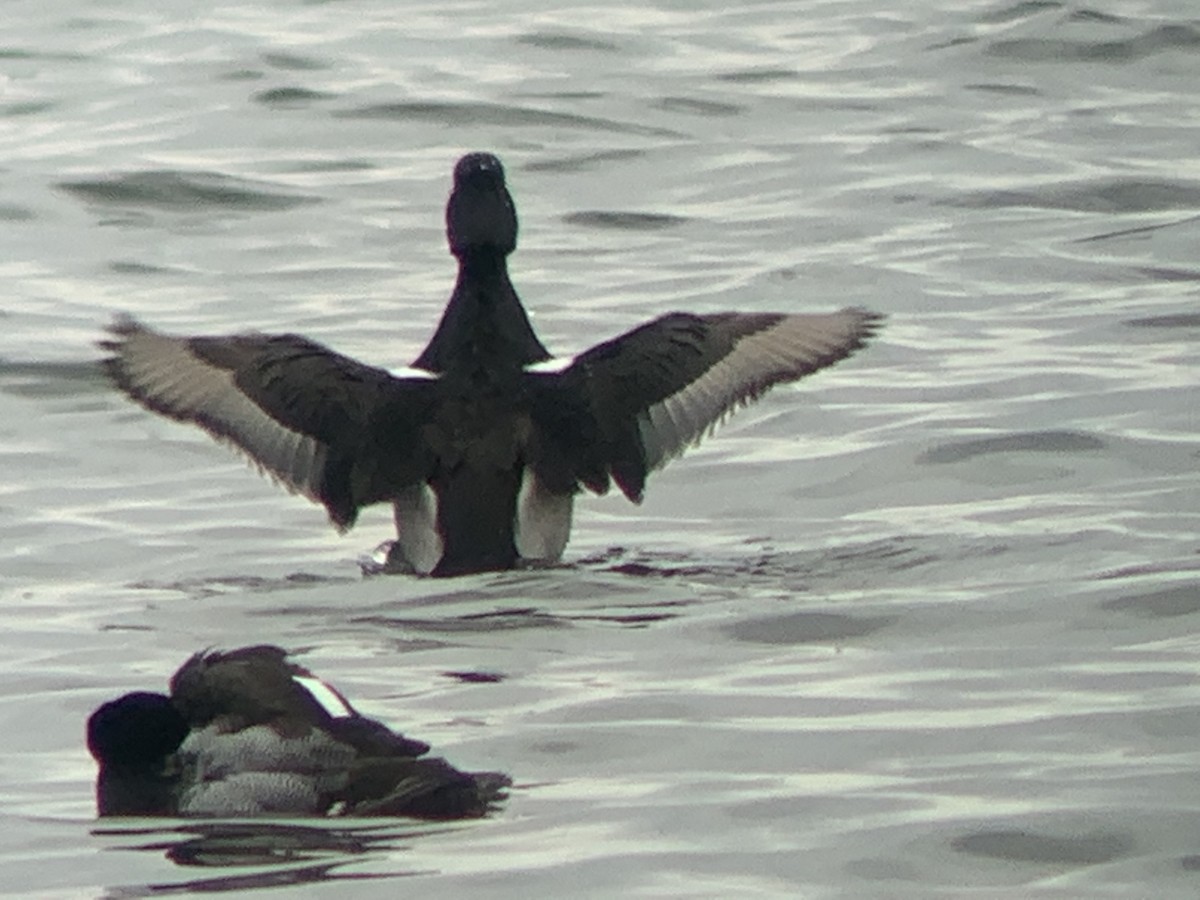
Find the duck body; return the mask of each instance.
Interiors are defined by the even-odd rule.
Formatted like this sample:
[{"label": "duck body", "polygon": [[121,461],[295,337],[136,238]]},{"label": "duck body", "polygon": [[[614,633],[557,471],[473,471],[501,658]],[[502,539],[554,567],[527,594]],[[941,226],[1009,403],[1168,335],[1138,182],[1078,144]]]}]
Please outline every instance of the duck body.
[{"label": "duck body", "polygon": [[349,528],[364,505],[392,502],[398,530],[387,567],[435,576],[510,568],[521,560],[557,560],[568,542],[574,495],[584,489],[604,494],[614,481],[631,501],[641,502],[647,475],[696,442],[728,413],[779,383],[797,379],[854,353],[875,332],[882,317],[859,308],[821,315],[719,313],[706,315],[670,313],[568,360],[555,360],[538,339],[508,275],[507,258],[516,247],[517,218],[498,158],[477,152],[459,160],[447,209],[447,238],[460,267],[454,291],[431,341],[410,367],[395,373],[362,364],[300,336],[247,334],[220,338],[166,336],[128,318],[118,319],[102,346],[112,354],[103,363],[111,379],[132,398],[156,412],[197,425],[240,449],[284,485],[324,505],[337,528]]},{"label": "duck body", "polygon": [[341,694],[286,658],[285,650],[264,644],[226,652],[199,653],[189,659],[171,680],[170,695],[136,691],[102,705],[88,718],[88,746],[100,767],[96,790],[100,816],[389,815],[441,819],[483,816],[501,797],[510,780],[500,773],[463,773],[439,758],[427,757],[428,745],[393,732],[381,723],[358,713]]}]

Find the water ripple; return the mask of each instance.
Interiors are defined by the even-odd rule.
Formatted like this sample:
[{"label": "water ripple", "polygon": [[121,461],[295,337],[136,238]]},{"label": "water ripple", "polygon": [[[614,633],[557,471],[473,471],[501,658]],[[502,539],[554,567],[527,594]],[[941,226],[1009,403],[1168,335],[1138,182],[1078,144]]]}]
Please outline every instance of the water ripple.
[{"label": "water ripple", "polygon": [[494,125],[509,127],[567,127],[607,133],[618,133],[647,136],[681,138],[680,132],[664,128],[542,109],[500,104],[476,102],[461,103],[404,101],[370,104],[338,112],[333,115],[344,118],[388,120],[402,122],[431,121],[449,126]]},{"label": "water ripple", "polygon": [[1171,618],[1195,614],[1200,611],[1200,582],[1141,593],[1128,594],[1105,602],[1101,605],[1104,609],[1125,612],[1145,618]]},{"label": "water ripple", "polygon": [[297,106],[317,101],[335,98],[335,94],[305,88],[288,86],[269,89],[257,93],[252,97],[255,101],[269,106],[284,107]]},{"label": "water ripple", "polygon": [[1079,836],[1066,836],[1023,830],[982,830],[955,838],[951,844],[958,852],[1017,862],[1056,865],[1086,866],[1110,862],[1131,852],[1135,844],[1129,835],[1110,832]]},{"label": "water ripple", "polygon": [[673,227],[688,222],[687,218],[678,215],[627,211],[610,211],[588,210],[575,212],[563,216],[563,221],[569,224],[594,228],[636,231],[655,231]]},{"label": "water ripple", "polygon": [[[1200,327],[1200,313],[1177,313],[1126,320],[1124,324],[1135,327],[1153,328],[1187,329]],[[1200,277],[1200,273],[1186,273],[1192,278]]]},{"label": "water ripple", "polygon": [[518,43],[544,50],[567,51],[584,51],[617,52],[619,48],[612,42],[589,36],[576,35],[560,32],[539,32],[526,33],[517,38]]},{"label": "water ripple", "polygon": [[193,212],[209,209],[229,209],[243,211],[276,211],[289,209],[304,204],[318,202],[319,198],[291,193],[280,193],[270,183],[239,178],[212,171],[148,170],[94,179],[59,182],[57,186],[89,203],[121,207],[145,208]]},{"label": "water ripple", "polygon": [[735,639],[746,642],[784,645],[791,644],[824,643],[839,644],[849,639],[872,635],[898,621],[898,616],[856,616],[837,613],[805,611],[769,617],[744,619],[724,629]]},{"label": "water ripple", "polygon": [[1105,442],[1091,434],[1071,431],[1043,431],[1009,434],[972,440],[947,442],[924,452],[917,459],[918,463],[935,464],[960,462],[983,454],[1023,452],[1050,453],[1071,453],[1095,451],[1105,449]]},{"label": "water ripple", "polygon": [[1097,179],[1077,182],[1053,182],[1022,189],[989,190],[971,193],[951,201],[953,205],[974,208],[1024,207],[1105,213],[1131,213],[1200,208],[1200,183],[1173,179],[1152,180],[1125,177]]},{"label": "water ripple", "polygon": [[535,172],[541,171],[562,173],[581,172],[605,163],[633,160],[645,156],[647,151],[641,149],[622,149],[618,150],[603,150],[566,156],[549,156],[531,161],[523,167],[526,171]]},{"label": "water ripple", "polygon": [[1032,37],[1001,40],[991,43],[986,51],[989,55],[1021,62],[1047,62],[1059,64],[1090,62],[1123,63],[1142,59],[1165,51],[1180,50],[1194,52],[1200,48],[1200,29],[1193,25],[1169,24],[1157,27],[1131,38],[1102,41],[1095,41]]}]

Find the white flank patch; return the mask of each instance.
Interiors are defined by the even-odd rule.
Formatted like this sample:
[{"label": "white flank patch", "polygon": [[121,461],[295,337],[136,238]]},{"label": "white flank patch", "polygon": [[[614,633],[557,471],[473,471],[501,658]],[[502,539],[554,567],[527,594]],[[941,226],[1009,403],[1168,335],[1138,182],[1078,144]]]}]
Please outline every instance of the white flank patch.
[{"label": "white flank patch", "polygon": [[573,494],[555,494],[544,489],[532,468],[527,466],[523,472],[522,482],[518,497],[514,525],[514,536],[517,552],[523,559],[552,561],[560,558],[568,541],[572,516]]},{"label": "white flank patch", "polygon": [[444,545],[438,529],[438,503],[436,494],[428,484],[423,482],[406,488],[396,496],[393,506],[398,537],[397,541],[405,561],[419,574],[428,574],[436,567],[444,552]]},{"label": "white flank patch", "polygon": [[523,368],[527,372],[537,374],[556,374],[564,371],[574,364],[576,357],[556,357],[548,360],[527,365]]},{"label": "white flank patch", "polygon": [[349,717],[355,715],[344,699],[330,686],[316,677],[295,675],[294,680],[307,690],[310,695],[332,716],[336,718]]}]

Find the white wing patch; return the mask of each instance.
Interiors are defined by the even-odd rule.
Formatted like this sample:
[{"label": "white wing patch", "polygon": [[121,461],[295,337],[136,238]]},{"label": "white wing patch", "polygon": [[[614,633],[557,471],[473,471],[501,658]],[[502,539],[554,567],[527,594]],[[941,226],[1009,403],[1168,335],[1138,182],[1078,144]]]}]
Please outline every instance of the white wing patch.
[{"label": "white wing patch", "polygon": [[436,380],[442,376],[438,373],[423,369],[404,366],[387,370],[390,374],[396,378],[403,379]]},{"label": "white wing patch", "polygon": [[524,367],[524,371],[535,374],[557,374],[562,372],[571,367],[575,361],[575,357],[556,357],[545,361],[529,364]]},{"label": "white wing patch", "polygon": [[243,451],[260,469],[271,475],[289,489],[317,502],[317,494],[326,458],[326,447],[315,440],[283,426],[242,393],[234,383],[232,372],[211,366],[192,354],[185,340],[139,327],[121,333],[117,351],[120,368],[134,396],[172,417],[196,422],[215,436]]},{"label": "white wing patch", "polygon": [[564,551],[569,535],[572,515],[573,494],[556,494],[546,490],[532,469],[527,466],[524,470],[518,497],[514,527],[514,539],[518,554],[522,559],[551,561],[559,559]]},{"label": "white wing patch", "polygon": [[329,685],[314,676],[294,675],[292,679],[302,686],[325,711],[335,718],[352,717],[354,713],[345,700],[338,692]]},{"label": "white wing patch", "polygon": [[834,314],[786,316],[774,325],[741,338],[730,352],[689,385],[646,410],[638,419],[638,428],[645,452],[648,471],[660,468],[715,429],[727,415],[739,406],[756,398],[774,384],[795,380],[842,358],[861,343],[870,332],[876,319],[872,314],[856,309],[846,309]]}]

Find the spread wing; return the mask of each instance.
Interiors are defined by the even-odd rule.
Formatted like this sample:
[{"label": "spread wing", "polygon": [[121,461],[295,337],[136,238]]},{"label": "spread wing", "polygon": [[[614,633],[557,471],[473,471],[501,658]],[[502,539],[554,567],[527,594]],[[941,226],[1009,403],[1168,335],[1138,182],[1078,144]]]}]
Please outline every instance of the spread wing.
[{"label": "spread wing", "polygon": [[301,336],[248,334],[225,337],[178,337],[157,332],[130,318],[120,318],[109,328],[111,337],[99,345],[112,354],[102,362],[107,374],[126,394],[147,408],[178,421],[196,424],[219,440],[232,444],[289,489],[323,505],[339,529],[352,525],[361,506],[388,499],[403,486],[421,480],[423,463],[418,426],[429,407],[435,378],[415,371],[412,377],[397,378],[385,370],[366,366]]},{"label": "spread wing", "polygon": [[[562,448],[559,478],[555,482],[553,463],[542,476],[550,483],[560,483],[568,465],[572,476],[593,490],[604,491],[611,477],[631,500],[640,501],[646,476],[697,442],[735,408],[755,400],[774,385],[795,380],[841,360],[861,348],[880,326],[882,315],[850,307],[831,314],[802,315],[725,313],[705,315],[670,313],[585,352],[559,374],[530,375],[541,382],[539,411],[552,445]],[[570,403],[571,396],[583,395],[583,408]]]}]

